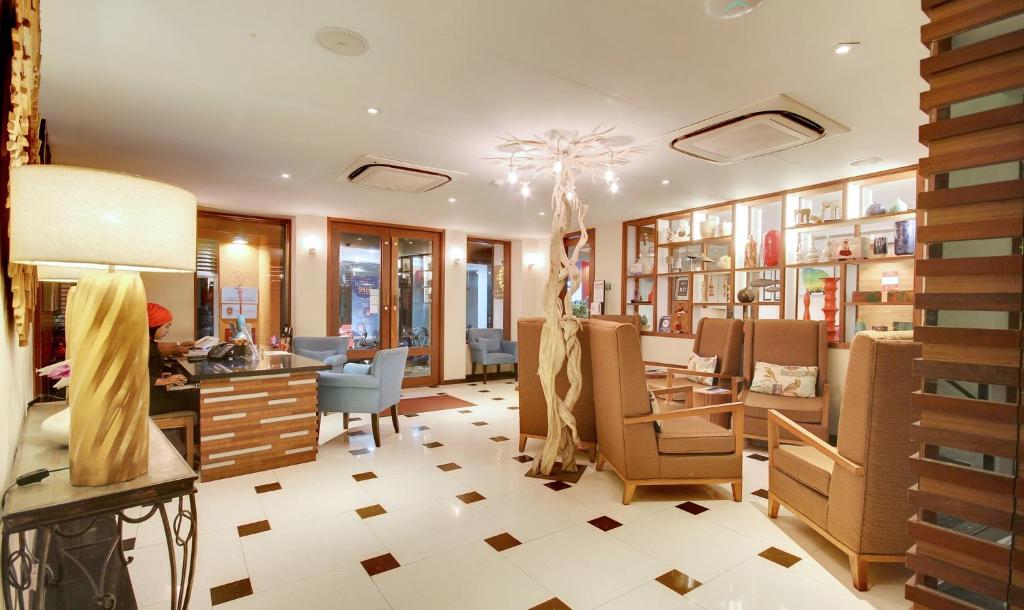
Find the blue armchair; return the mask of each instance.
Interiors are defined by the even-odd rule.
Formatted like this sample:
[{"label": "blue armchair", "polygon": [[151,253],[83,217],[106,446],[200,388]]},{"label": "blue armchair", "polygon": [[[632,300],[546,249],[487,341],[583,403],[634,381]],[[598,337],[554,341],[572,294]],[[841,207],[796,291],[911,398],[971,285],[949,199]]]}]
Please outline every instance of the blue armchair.
[{"label": "blue armchair", "polygon": [[348,339],[341,337],[295,337],[292,344],[293,352],[296,354],[318,360],[332,366],[333,370],[340,371],[347,360],[347,347]]},{"label": "blue armchair", "polygon": [[475,376],[477,365],[481,365],[483,369],[483,380],[486,385],[489,365],[495,365],[500,373],[501,364],[512,364],[515,375],[518,379],[518,348],[516,342],[504,340],[504,331],[500,329],[478,329],[472,328],[467,330],[467,341],[470,351],[470,356],[472,364],[472,372]]},{"label": "blue armchair", "polygon": [[380,447],[379,414],[390,407],[395,433],[399,431],[398,408],[408,352],[407,346],[377,352],[371,365],[347,363],[341,372],[326,371],[319,373],[318,386],[318,410],[323,413],[340,412],[344,414],[344,428],[348,428],[349,413],[370,413],[375,446]]}]

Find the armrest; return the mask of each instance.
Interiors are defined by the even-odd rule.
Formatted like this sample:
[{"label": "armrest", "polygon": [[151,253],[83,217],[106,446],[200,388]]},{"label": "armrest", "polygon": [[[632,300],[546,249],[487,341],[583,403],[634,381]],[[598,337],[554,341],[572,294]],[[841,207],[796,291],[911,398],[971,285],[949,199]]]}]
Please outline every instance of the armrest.
[{"label": "armrest", "polygon": [[487,353],[484,346],[475,341],[467,342],[467,344],[471,352]]},{"label": "armrest", "polygon": [[510,354],[517,357],[518,353],[518,349],[517,342],[513,341],[509,341],[503,340],[501,343],[501,348],[502,352]]},{"label": "armrest", "polygon": [[743,403],[739,402],[733,402],[724,404],[676,410],[641,416],[623,417],[623,423],[627,425],[653,422],[668,419],[709,415],[721,413],[731,413],[736,417],[742,418],[744,407]]},{"label": "armrest", "polygon": [[767,422],[769,442],[769,458],[774,459],[774,453],[779,447],[779,428],[783,429],[795,436],[802,442],[818,451],[837,465],[857,476],[863,476],[864,468],[839,454],[837,449],[811,433],[795,422],[773,409],[769,410]]},{"label": "armrest", "polygon": [[674,373],[681,374],[732,380],[741,378],[737,376],[719,373],[705,372],[693,370],[676,365],[649,361],[645,361],[643,365],[664,368],[667,372],[670,371]]},{"label": "armrest", "polygon": [[327,387],[346,388],[361,388],[376,389],[380,387],[380,381],[376,378],[370,375],[358,374],[334,373],[325,371],[320,373],[318,377],[318,383],[323,386]]},{"label": "armrest", "polygon": [[356,363],[348,363],[344,365],[342,373],[350,375],[370,375],[372,365]]},{"label": "armrest", "polygon": [[324,363],[329,365],[335,367],[343,365],[347,362],[347,356],[340,354],[338,355],[328,356],[324,361]]}]

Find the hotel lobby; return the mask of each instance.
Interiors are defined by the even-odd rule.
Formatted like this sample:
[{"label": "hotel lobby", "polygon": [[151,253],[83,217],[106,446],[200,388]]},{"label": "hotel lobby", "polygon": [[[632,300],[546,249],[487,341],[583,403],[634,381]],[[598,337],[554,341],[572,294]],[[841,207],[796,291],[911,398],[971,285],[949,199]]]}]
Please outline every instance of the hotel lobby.
[{"label": "hotel lobby", "polygon": [[0,503],[0,608],[351,609],[1004,609],[1024,607],[1024,487],[1019,486],[1024,418],[1024,2],[1020,0],[642,0],[242,1],[0,0],[5,57],[2,237]]}]

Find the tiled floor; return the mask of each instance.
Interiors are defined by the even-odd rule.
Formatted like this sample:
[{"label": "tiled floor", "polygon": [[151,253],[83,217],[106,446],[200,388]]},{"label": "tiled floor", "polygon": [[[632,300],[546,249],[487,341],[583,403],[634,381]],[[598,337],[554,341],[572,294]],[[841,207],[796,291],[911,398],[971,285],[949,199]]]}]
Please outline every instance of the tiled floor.
[{"label": "tiled floor", "polygon": [[[476,405],[400,418],[401,433],[382,425],[382,448],[375,448],[370,434],[343,435],[341,416],[325,417],[317,462],[199,485],[199,555],[191,608],[239,608],[474,609],[509,608],[702,609],[907,608],[901,589],[910,574],[898,566],[872,566],[872,589],[864,594],[851,589],[846,557],[784,510],[776,522],[766,517],[767,463],[746,458],[743,502],[732,503],[727,485],[640,489],[632,506],[621,505],[622,485],[613,473],[588,470],[577,484],[565,487],[522,475],[532,466],[518,451],[518,398],[513,384],[499,380],[405,391],[407,398],[448,394]],[[162,532],[153,520],[124,533],[135,541],[130,568],[140,608],[166,608],[170,592]],[[370,419],[362,417],[351,429],[366,430]],[[536,452],[541,443],[531,439],[526,453]]]}]

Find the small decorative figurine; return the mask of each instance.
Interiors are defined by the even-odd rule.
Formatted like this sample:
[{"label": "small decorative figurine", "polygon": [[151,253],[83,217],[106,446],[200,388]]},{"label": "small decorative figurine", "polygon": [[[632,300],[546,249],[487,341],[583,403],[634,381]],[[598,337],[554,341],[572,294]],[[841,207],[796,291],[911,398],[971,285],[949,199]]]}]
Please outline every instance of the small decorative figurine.
[{"label": "small decorative figurine", "polygon": [[853,254],[849,243],[849,239],[844,239],[841,247],[838,252],[838,256],[840,260],[846,259],[852,257]]},{"label": "small decorative figurine", "polygon": [[758,244],[753,235],[754,234],[750,234],[745,247],[744,266],[747,268],[755,268],[759,265],[757,263],[758,253]]}]

